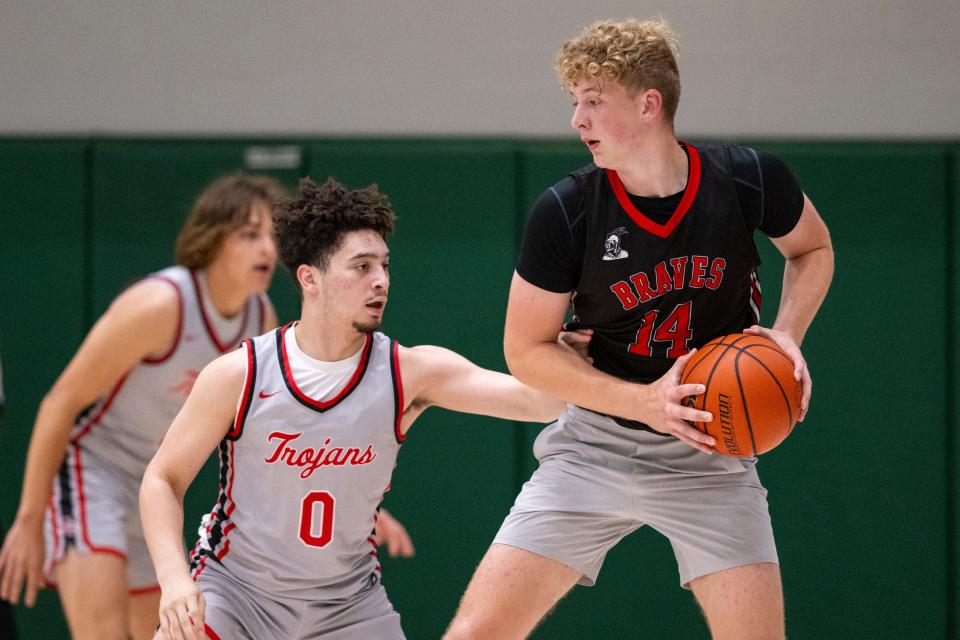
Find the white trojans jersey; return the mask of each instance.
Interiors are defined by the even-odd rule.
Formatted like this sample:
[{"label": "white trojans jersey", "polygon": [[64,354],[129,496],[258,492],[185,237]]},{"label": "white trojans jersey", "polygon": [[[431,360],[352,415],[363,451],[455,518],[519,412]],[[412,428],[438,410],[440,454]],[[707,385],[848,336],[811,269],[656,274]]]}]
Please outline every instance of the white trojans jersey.
[{"label": "white trojans jersey", "polygon": [[203,518],[199,540],[191,556],[191,568],[195,579],[208,561],[218,561],[242,583],[274,595],[315,600],[352,595],[368,584],[375,571],[380,570],[372,537],[377,510],[389,485],[402,438],[399,429],[403,402],[396,344],[379,332],[367,336],[356,371],[334,398],[320,402],[301,391],[292,375],[283,338],[290,325],[245,342],[247,375],[235,422],[220,446],[220,496],[212,512]]},{"label": "white trojans jersey", "polygon": [[173,420],[183,405],[200,370],[222,354],[237,347],[242,339],[263,332],[265,296],[253,295],[244,303],[238,323],[221,318],[206,295],[202,293],[203,275],[181,266],[173,266],[150,275],[145,279],[157,279],[168,283],[176,289],[179,300],[180,315],[177,330],[172,344],[166,353],[144,360],[124,375],[108,393],[82,414],[74,426],[71,439],[81,450],[113,465],[139,481]]}]

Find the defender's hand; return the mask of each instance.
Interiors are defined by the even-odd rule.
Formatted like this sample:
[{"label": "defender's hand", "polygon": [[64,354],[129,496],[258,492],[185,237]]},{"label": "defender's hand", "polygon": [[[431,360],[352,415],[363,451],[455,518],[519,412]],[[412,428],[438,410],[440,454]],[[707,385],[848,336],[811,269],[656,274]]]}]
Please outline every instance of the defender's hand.
[{"label": "defender's hand", "polygon": [[558,343],[562,346],[571,349],[578,355],[589,363],[593,364],[593,358],[589,357],[589,345],[593,335],[593,329],[578,329],[574,331],[567,330],[567,325],[564,325],[564,330],[558,335]]}]

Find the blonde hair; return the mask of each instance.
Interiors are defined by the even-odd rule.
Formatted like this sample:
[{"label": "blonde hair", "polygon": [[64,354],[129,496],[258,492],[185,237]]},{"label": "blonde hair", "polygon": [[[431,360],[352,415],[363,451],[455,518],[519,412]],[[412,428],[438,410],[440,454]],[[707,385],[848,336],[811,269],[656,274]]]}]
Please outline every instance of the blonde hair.
[{"label": "blonde hair", "polygon": [[270,209],[276,200],[286,195],[284,188],[274,178],[238,173],[223,177],[210,184],[197,199],[187,220],[179,232],[175,247],[175,263],[193,269],[205,269],[215,258],[225,237],[231,232],[249,223],[252,207],[257,202],[262,202]]},{"label": "blonde hair", "polygon": [[597,22],[586,28],[578,37],[566,42],[554,63],[564,89],[568,89],[584,80],[609,81],[619,82],[632,92],[655,88],[663,97],[663,108],[667,121],[672,123],[678,105],[681,89],[677,60],[678,48],[677,37],[662,18],[642,21],[632,20],[617,22],[608,20]]}]

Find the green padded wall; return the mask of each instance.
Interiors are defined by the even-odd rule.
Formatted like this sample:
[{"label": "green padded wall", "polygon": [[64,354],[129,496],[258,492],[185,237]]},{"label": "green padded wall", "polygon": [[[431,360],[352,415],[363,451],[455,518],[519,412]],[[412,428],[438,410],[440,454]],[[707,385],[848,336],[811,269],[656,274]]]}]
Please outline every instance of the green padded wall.
[{"label": "green padded wall", "polygon": [[[3,275],[3,303],[0,307],[0,338],[7,409],[0,448],[0,481],[6,489],[0,493],[0,520],[6,528],[11,525],[19,500],[25,454],[38,404],[66,364],[83,335],[85,264],[83,248],[87,224],[85,218],[85,157],[87,144],[81,140],[0,140],[0,271]],[[17,608],[17,618],[24,637],[66,637],[56,593],[44,590],[35,609]]]},{"label": "green padded wall", "polygon": [[956,591],[960,585],[960,568],[957,561],[960,556],[960,521],[960,463],[960,440],[955,431],[960,424],[960,346],[957,342],[960,337],[960,144],[951,146],[948,158],[950,170],[948,189],[951,199],[951,207],[947,239],[947,264],[951,269],[949,273],[950,287],[947,292],[948,310],[950,317],[947,335],[949,361],[947,382],[947,406],[951,409],[947,424],[948,439],[952,446],[948,451],[948,477],[951,484],[948,504],[949,522],[947,534],[952,546],[949,557],[952,563],[947,592],[949,610],[948,625],[951,640],[960,639],[960,594]]},{"label": "green padded wall", "polygon": [[[398,216],[397,232],[390,241],[392,282],[383,330],[406,346],[433,344],[449,347],[483,366],[505,371],[502,355],[502,323],[514,253],[515,156],[512,146],[493,142],[396,142],[316,143],[310,147],[310,173],[318,182],[332,175],[353,189],[375,181],[388,196]],[[472,573],[513,501],[516,479],[514,448],[516,424],[453,413],[434,408],[417,421],[400,453],[391,491],[384,505],[406,524],[418,548],[414,560],[392,561],[382,552],[384,582],[409,638],[438,638],[442,634]]]},{"label": "green padded wall", "polygon": [[[829,224],[837,253],[837,271],[831,292],[803,345],[815,379],[810,417],[784,445],[761,460],[782,561],[790,638],[957,638],[957,475],[951,455],[960,454],[960,439],[951,434],[959,419],[960,266],[955,255],[960,238],[960,146],[932,144],[762,143],[755,145],[784,157]],[[236,140],[82,140],[0,139],[0,266],[6,275],[0,335],[9,408],[2,441],[0,516],[8,527],[16,507],[27,440],[37,404],[81,341],[86,328],[125,284],[171,261],[173,239],[195,196],[212,178],[243,167],[247,142]],[[376,181],[390,197],[401,219],[391,244],[393,284],[384,330],[407,345],[433,343],[453,348],[485,366],[502,370],[502,317],[523,223],[531,202],[566,172],[590,160],[576,142],[307,140],[301,168],[273,172],[291,187],[300,173],[336,176],[352,188]],[[402,452],[386,505],[410,528],[419,552],[412,561],[383,558],[385,582],[411,640],[439,637],[475,567],[524,481],[536,466],[529,449],[539,428],[432,410],[418,422]],[[596,588],[577,588],[535,634],[535,638],[663,637],[708,638],[692,596],[678,588],[672,550],[659,534],[642,530],[610,553]],[[55,594],[46,592],[37,608],[16,611],[24,637],[67,637]],[[782,270],[774,246],[760,237],[766,325],[777,308]],[[215,490],[215,476],[206,468],[188,497],[187,536],[193,537],[191,513],[207,508]],[[271,292],[282,321],[297,317],[296,296],[288,275],[278,271]],[[32,339],[41,318],[58,329],[41,340]]]},{"label": "green padded wall", "polygon": [[[946,615],[946,494],[945,335],[946,245],[944,235],[947,207],[945,154],[937,146],[853,144],[762,145],[785,160],[830,227],[836,254],[836,271],[831,290],[803,345],[815,385],[809,416],[782,447],[764,457],[760,471],[768,490],[783,568],[789,634],[797,637],[942,638]],[[763,242],[764,321],[770,325],[779,299],[781,271],[772,244]]]},{"label": "green padded wall", "polygon": [[[248,170],[244,165],[244,150],[251,144],[240,141],[117,141],[100,141],[95,145],[93,160],[93,235],[92,256],[94,313],[101,314],[120,290],[144,275],[172,263],[175,238],[195,199],[211,181],[235,171]],[[289,187],[295,183],[299,173],[299,168],[267,172]],[[287,286],[277,287],[280,299],[276,306],[289,312],[295,297]]]}]

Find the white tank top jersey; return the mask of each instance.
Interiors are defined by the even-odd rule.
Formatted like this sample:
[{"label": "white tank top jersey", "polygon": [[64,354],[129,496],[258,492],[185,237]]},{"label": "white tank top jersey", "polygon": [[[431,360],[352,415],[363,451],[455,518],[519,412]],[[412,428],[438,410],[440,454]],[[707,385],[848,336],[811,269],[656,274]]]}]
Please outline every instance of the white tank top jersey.
[{"label": "white tank top jersey", "polygon": [[165,353],[147,358],[124,375],[107,394],[81,414],[73,428],[71,440],[81,451],[115,467],[139,481],[170,425],[185,401],[200,370],[223,353],[237,348],[244,338],[262,333],[266,300],[264,295],[252,295],[235,318],[227,319],[219,314],[207,295],[204,274],[179,266],[173,266],[147,276],[145,280],[154,279],[169,283],[177,292],[180,310],[179,321],[173,342]]},{"label": "white tank top jersey", "polygon": [[207,562],[215,561],[245,585],[272,595],[305,600],[327,600],[353,595],[366,586],[380,568],[372,535],[379,506],[388,487],[403,436],[400,432],[403,396],[397,345],[380,332],[368,335],[353,373],[326,401],[308,395],[292,374],[286,336],[291,324],[245,342],[248,372],[233,426],[220,445],[220,494],[212,512],[203,518],[198,542],[191,554],[191,571],[196,580]]}]

